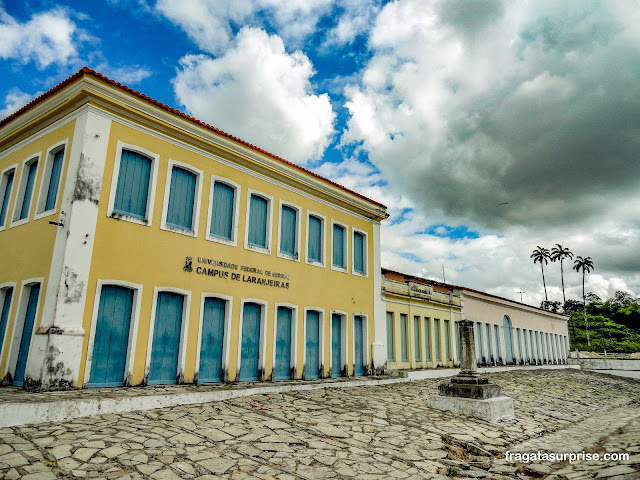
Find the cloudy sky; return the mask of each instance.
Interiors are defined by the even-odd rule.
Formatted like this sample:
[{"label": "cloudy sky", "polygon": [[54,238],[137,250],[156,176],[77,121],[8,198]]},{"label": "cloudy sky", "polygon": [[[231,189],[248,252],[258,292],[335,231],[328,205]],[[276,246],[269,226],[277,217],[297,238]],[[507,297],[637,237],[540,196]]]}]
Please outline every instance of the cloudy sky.
[{"label": "cloudy sky", "polygon": [[[558,243],[594,260],[596,271],[587,277],[587,290],[606,298],[621,289],[640,295],[640,5],[633,0],[592,1],[396,0],[95,0],[91,1],[0,0],[0,112],[2,118],[85,65],[146,94],[386,204],[391,216],[382,226],[383,266],[434,279],[447,281],[514,299],[537,305],[544,298],[540,269],[529,257],[538,244],[550,248]],[[549,300],[562,300],[559,263],[546,266]],[[569,298],[581,297],[581,278],[568,264],[564,269]]]}]

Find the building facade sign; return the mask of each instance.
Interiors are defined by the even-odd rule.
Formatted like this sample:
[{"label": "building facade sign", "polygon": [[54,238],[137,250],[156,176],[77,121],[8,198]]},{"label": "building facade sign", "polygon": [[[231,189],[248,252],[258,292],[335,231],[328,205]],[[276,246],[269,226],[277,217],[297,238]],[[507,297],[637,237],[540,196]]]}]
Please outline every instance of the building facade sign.
[{"label": "building facade sign", "polygon": [[[197,266],[195,270],[196,274],[232,280],[278,288],[290,289],[290,275],[286,274],[243,265],[239,265],[222,261],[215,260],[204,257],[197,257],[198,263],[220,267],[223,269]],[[183,270],[189,272],[193,272],[192,257],[186,257],[185,264]],[[239,270],[246,273],[237,273],[226,270]],[[270,278],[260,278],[262,277],[272,277]]]}]

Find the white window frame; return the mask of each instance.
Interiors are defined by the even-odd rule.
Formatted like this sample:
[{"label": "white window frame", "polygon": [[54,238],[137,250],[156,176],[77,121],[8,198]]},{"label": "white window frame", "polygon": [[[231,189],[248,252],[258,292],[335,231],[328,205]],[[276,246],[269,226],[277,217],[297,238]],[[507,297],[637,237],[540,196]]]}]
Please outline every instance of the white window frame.
[{"label": "white window frame", "polygon": [[244,307],[245,303],[254,303],[261,306],[260,321],[259,356],[258,363],[259,374],[258,377],[258,381],[263,381],[264,379],[266,365],[267,321],[268,302],[262,299],[248,298],[242,298],[240,308],[238,337],[236,374],[235,381],[239,383],[240,379],[241,367],[242,335]]},{"label": "white window frame", "polygon": [[[326,216],[322,215],[319,213],[307,210],[306,220],[307,219],[306,225],[305,254],[305,261],[307,264],[323,268],[326,268],[327,259],[326,256],[326,239],[327,235],[326,228],[327,225]],[[321,262],[318,262],[309,260],[309,220],[311,216],[315,216],[321,220],[321,230],[322,228],[321,237]]]},{"label": "white window frame", "polygon": [[[5,349],[4,347],[9,345],[11,342],[6,340],[10,339],[8,335],[11,321],[10,315],[14,305],[16,301],[16,282],[6,282],[1,284],[0,285],[0,307],[2,307],[4,303],[6,295],[6,291],[11,288],[13,291],[11,300],[9,304],[9,309],[7,317],[7,322],[5,326],[5,331],[3,332],[0,331],[0,337],[4,339],[2,344],[0,344],[0,359],[2,359],[4,354]],[[4,312],[0,310],[0,317]]]},{"label": "white window frame", "polygon": [[307,311],[315,311],[319,313],[319,365],[317,366],[319,374],[319,379],[325,378],[324,358],[325,342],[325,309],[314,306],[304,307],[303,328],[303,332],[302,334],[304,339],[303,344],[303,352],[302,378],[305,379],[306,375],[306,329]]},{"label": "white window frame", "polygon": [[290,303],[274,303],[274,324],[273,347],[272,370],[271,378],[275,381],[276,346],[277,336],[277,324],[278,320],[277,313],[279,307],[284,307],[292,310],[292,316],[291,323],[292,321],[291,336],[291,347],[290,370],[293,368],[294,374],[290,379],[296,379],[298,374],[297,361],[298,320],[298,306]]},{"label": "white window frame", "polygon": [[228,375],[230,348],[232,312],[233,298],[234,297],[217,293],[203,292],[201,296],[197,342],[195,372],[195,379],[199,378],[201,351],[202,332],[203,326],[204,307],[206,299],[211,298],[219,299],[225,301],[225,315],[224,324],[223,343],[221,373],[221,382],[228,381]]},{"label": "white window frame", "polygon": [[[337,271],[344,273],[349,273],[349,239],[350,231],[349,226],[341,222],[336,221],[332,219],[331,224],[331,259],[330,264],[332,270]],[[334,245],[334,225],[338,225],[344,229],[343,241],[344,263],[345,267],[344,268],[333,265]]]},{"label": "white window frame", "polygon": [[[160,156],[157,154],[136,145],[128,144],[118,141],[115,156],[108,207],[107,208],[107,216],[113,218],[151,227],[152,223],[156,189],[158,169]],[[114,212],[114,206],[117,189],[121,159],[123,150],[129,150],[140,154],[146,157],[152,161],[147,200],[146,216],[144,220],[131,215]]]},{"label": "white window frame", "polygon": [[[247,188],[246,219],[245,218],[244,246],[245,250],[248,250],[268,255],[271,255],[273,216],[273,196],[268,195],[260,191],[249,188]],[[268,202],[267,209],[266,241],[266,248],[259,247],[254,245],[249,245],[248,240],[249,226],[251,195],[259,196]]]},{"label": "white window frame", "polygon": [[[162,213],[160,229],[192,237],[197,237],[198,233],[199,220],[202,192],[202,185],[203,171],[196,168],[186,163],[174,160],[169,157],[166,173],[165,187]],[[172,177],[174,167],[180,168],[192,173],[196,176],[196,182],[194,196],[194,204],[192,208],[192,228],[190,229],[167,225],[168,204],[170,196],[170,188]]]},{"label": "white window frame", "polygon": [[353,227],[351,236],[354,237],[356,233],[360,233],[364,236],[363,249],[363,261],[364,273],[357,272],[355,269],[355,248],[353,247],[355,244],[352,237],[352,249],[353,251],[351,257],[352,257],[351,268],[352,274],[361,277],[368,278],[369,269],[368,266],[369,249],[368,244],[368,233],[362,230]]},{"label": "white window frame", "polygon": [[[38,175],[38,171],[42,155],[42,151],[36,154],[31,155],[22,162],[20,176],[16,192],[16,197],[11,218],[10,228],[22,225],[28,222],[34,202],[34,198],[37,187]],[[29,208],[27,215],[24,219],[19,219],[17,218],[22,208],[28,175],[29,166],[35,162],[38,162],[38,166],[36,167],[36,171],[32,193],[31,195]],[[14,186],[16,183],[16,176],[14,176]]]},{"label": "white window frame", "polygon": [[146,355],[144,377],[144,382],[147,384],[150,372],[150,361],[151,357],[156,314],[158,293],[167,292],[179,294],[184,296],[180,337],[180,341],[178,357],[178,363],[176,375],[176,385],[180,379],[184,379],[185,366],[186,362],[187,339],[187,335],[189,327],[189,316],[192,292],[174,287],[154,287],[154,291],[153,296]]},{"label": "white window frame", "polygon": [[[42,179],[37,201],[36,212],[34,216],[34,220],[46,217],[54,214],[57,210],[61,196],[60,191],[65,170],[66,157],[68,157],[68,151],[67,146],[68,142],[68,138],[50,147],[47,151],[45,157],[45,161]],[[47,196],[50,184],[54,157],[60,150],[64,150],[58,183],[55,203],[53,208],[45,211]]]},{"label": "white window frame", "polygon": [[329,331],[330,329],[329,338],[331,339],[329,342],[329,357],[330,359],[329,374],[330,379],[333,373],[332,369],[333,349],[333,345],[332,341],[333,335],[333,323],[332,318],[334,314],[340,315],[340,330],[341,336],[340,341],[341,345],[340,366],[340,371],[338,377],[342,377],[342,370],[345,369],[348,377],[348,364],[350,356],[348,346],[348,316],[347,312],[339,310],[330,310],[331,320],[329,323]]},{"label": "white window frame", "polygon": [[[22,281],[18,300],[16,313],[13,324],[13,331],[8,346],[8,354],[3,379],[8,372],[14,379],[17,366],[18,357],[28,304],[29,297],[32,287],[37,284],[41,285],[36,308],[36,315],[33,326],[31,335],[32,335],[25,368],[25,378],[28,371],[29,362],[34,346],[33,336],[39,324],[39,315],[45,294],[43,276],[36,278],[32,278]],[[27,287],[30,287],[27,293]]]},{"label": "white window frame", "polygon": [[[300,243],[302,214],[302,208],[299,206],[287,201],[279,200],[278,228],[277,257],[298,262],[300,262]],[[295,210],[296,212],[296,227],[295,250],[295,254],[291,255],[281,252],[281,238],[282,234],[281,230],[282,224],[282,211],[284,205]]]},{"label": "white window frame", "polygon": [[[206,240],[236,247],[237,245],[239,222],[239,216],[241,189],[240,185],[226,178],[214,175],[211,175],[210,192],[208,206],[208,211],[206,232],[205,236]],[[210,235],[211,219],[213,211],[214,188],[216,182],[222,183],[233,188],[234,190],[234,194],[232,236],[231,240],[226,239]]]},{"label": "white window frame", "polygon": [[[356,312],[352,314],[352,346],[350,358],[352,362],[354,375],[355,377],[355,317],[358,316],[362,317],[363,329],[363,344],[362,348],[363,360],[363,375],[367,375],[369,372],[370,361],[369,354],[369,344],[368,335],[369,329],[368,314],[360,312]],[[423,317],[420,317],[422,322]]]},{"label": "white window frame", "polygon": [[133,373],[138,332],[140,320],[141,302],[143,291],[143,285],[120,280],[98,279],[95,295],[89,337],[84,377],[83,388],[87,388],[90,378],[95,338],[95,333],[97,326],[97,318],[99,311],[99,307],[103,286],[116,286],[125,287],[133,290],[133,296],[131,317],[126,358],[125,367],[124,386],[131,386]]},{"label": "white window frame", "polygon": [[[12,190],[7,200],[6,213],[4,224],[0,226],[0,231],[5,230],[12,222],[12,212],[9,208],[13,194],[17,187],[16,179],[17,175],[17,171],[18,163],[9,166],[0,172],[0,202],[4,197],[8,181],[7,179],[9,173],[13,172],[14,178],[13,176]],[[0,209],[2,206],[0,204]]]}]

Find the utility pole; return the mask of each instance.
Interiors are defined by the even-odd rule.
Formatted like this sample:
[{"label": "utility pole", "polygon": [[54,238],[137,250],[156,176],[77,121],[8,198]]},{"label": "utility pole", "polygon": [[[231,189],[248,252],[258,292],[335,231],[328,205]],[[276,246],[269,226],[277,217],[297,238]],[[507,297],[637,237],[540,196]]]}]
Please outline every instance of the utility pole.
[{"label": "utility pole", "polygon": [[520,303],[523,303],[523,299],[522,294],[527,292],[522,291],[518,291],[515,293],[519,293],[521,298],[520,299]]},{"label": "utility pole", "polygon": [[443,280],[443,283],[446,283],[445,272],[444,267],[444,263],[442,263]]}]

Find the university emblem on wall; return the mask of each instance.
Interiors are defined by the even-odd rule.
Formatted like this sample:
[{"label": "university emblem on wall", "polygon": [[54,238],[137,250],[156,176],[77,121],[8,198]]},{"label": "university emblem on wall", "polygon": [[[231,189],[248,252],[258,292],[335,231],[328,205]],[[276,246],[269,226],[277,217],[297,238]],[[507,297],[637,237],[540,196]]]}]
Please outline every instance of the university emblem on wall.
[{"label": "university emblem on wall", "polygon": [[184,271],[187,272],[192,272],[193,270],[192,263],[193,257],[189,256],[187,256],[185,260],[185,264],[183,268]]}]

